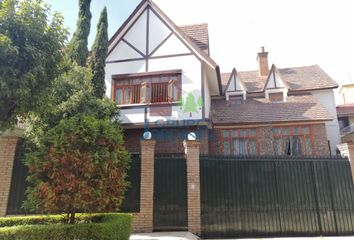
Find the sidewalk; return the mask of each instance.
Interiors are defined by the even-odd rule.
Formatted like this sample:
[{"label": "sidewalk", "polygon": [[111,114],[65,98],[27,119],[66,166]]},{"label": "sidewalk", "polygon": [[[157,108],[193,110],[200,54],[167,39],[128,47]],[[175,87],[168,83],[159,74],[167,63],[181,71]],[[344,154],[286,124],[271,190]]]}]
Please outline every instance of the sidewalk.
[{"label": "sidewalk", "polygon": [[[130,240],[196,240],[200,239],[196,236],[188,232],[157,232],[153,233],[133,234],[132,234],[130,238]],[[267,240],[354,240],[354,236],[351,236],[347,237],[303,237],[275,238],[256,238],[250,239],[252,238],[244,239],[236,239],[239,240],[262,240],[260,239]]]}]

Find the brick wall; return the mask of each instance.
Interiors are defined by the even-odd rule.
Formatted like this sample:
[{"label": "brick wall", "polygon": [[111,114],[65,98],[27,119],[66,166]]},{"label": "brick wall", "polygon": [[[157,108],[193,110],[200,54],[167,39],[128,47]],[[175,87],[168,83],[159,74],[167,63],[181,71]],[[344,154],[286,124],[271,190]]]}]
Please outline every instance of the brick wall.
[{"label": "brick wall", "polygon": [[201,234],[201,221],[200,198],[200,177],[199,170],[200,172],[199,164],[200,146],[200,142],[196,141],[190,141],[186,140],[184,143],[187,165],[187,192],[188,200],[187,198],[188,208],[187,210],[188,214],[188,231],[189,231],[195,234]]},{"label": "brick wall", "polygon": [[133,213],[133,232],[153,232],[153,204],[154,182],[154,158],[155,140],[144,140],[138,145],[141,145],[141,173],[140,196],[140,213]]},{"label": "brick wall", "polygon": [[[205,127],[200,127],[198,130],[197,127],[182,127],[180,128],[161,128],[151,129],[152,134],[152,138],[156,141],[155,153],[184,153],[183,139],[184,141],[189,132],[194,132],[199,134],[200,150],[202,154],[207,154],[209,150],[208,141],[208,129]],[[142,136],[144,132],[144,129],[126,129],[124,133],[125,139],[125,143],[126,147],[129,152],[140,152],[140,141]]]},{"label": "brick wall", "polygon": [[337,147],[340,152],[341,156],[346,157],[350,160],[349,161],[351,169],[352,177],[354,183],[354,143],[345,143],[337,145]]},{"label": "brick wall", "polygon": [[0,216],[5,216],[6,214],[9,195],[11,185],[12,173],[16,150],[19,139],[18,137],[0,137]]},{"label": "brick wall", "polygon": [[314,155],[317,156],[326,156],[330,155],[330,149],[329,151],[328,141],[327,137],[325,124],[324,123],[322,124],[311,125],[311,131],[313,135],[313,145]]},{"label": "brick wall", "polygon": [[[312,147],[314,156],[327,156],[330,154],[328,146],[325,124],[316,124],[310,125],[310,131],[313,136],[313,142]],[[257,128],[257,137],[258,155],[274,155],[274,150],[272,138],[272,127],[263,126]],[[222,149],[223,142],[221,138],[223,129],[214,129],[209,132],[214,136],[210,138],[214,140],[209,142],[209,154],[223,154]]]}]

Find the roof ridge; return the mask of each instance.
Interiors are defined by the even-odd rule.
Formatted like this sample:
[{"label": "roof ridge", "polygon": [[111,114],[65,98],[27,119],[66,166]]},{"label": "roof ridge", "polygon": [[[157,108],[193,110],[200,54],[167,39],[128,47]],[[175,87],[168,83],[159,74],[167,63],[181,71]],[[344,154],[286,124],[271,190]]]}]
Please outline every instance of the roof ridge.
[{"label": "roof ridge", "polygon": [[206,22],[202,22],[204,23],[196,23],[190,24],[176,25],[179,27],[196,26],[201,25],[208,25],[208,23]]}]

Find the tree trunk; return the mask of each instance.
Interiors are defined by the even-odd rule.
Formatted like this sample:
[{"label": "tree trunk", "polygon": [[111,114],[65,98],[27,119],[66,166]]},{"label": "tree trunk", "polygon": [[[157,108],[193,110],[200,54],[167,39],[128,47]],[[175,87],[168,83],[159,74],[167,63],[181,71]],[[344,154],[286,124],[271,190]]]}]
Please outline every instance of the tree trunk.
[{"label": "tree trunk", "polygon": [[75,212],[72,212],[70,213],[69,224],[74,224],[75,222]]}]

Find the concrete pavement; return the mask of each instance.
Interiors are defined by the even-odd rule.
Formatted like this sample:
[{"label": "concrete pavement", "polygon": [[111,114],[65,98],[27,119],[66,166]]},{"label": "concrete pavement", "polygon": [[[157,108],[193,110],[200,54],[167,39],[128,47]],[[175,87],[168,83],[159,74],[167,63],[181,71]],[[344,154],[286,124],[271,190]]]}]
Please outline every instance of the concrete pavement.
[{"label": "concrete pavement", "polygon": [[[196,240],[200,239],[196,236],[188,232],[157,232],[153,233],[133,234],[132,234],[130,238],[130,240]],[[280,238],[268,238],[238,239],[236,240],[259,240],[263,239],[266,240],[354,240],[354,236],[350,236],[348,237],[310,237]]]}]

